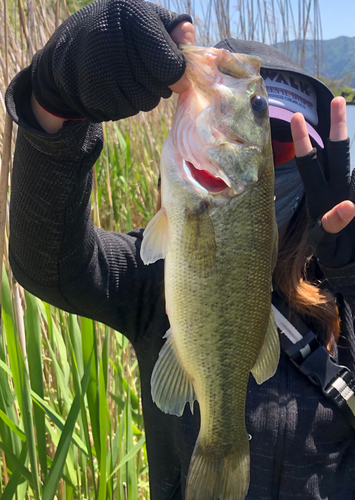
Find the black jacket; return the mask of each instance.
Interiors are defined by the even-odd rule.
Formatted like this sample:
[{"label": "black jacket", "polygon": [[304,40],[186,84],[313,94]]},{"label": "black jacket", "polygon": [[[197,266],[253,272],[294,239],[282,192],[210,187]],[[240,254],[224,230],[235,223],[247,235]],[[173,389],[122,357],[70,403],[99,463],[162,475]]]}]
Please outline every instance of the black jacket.
[{"label": "black jacket", "polygon": [[[90,196],[92,180],[92,166],[102,150],[102,126],[87,121],[66,123],[61,131],[51,136],[43,132],[31,112],[29,102],[31,91],[30,74],[27,68],[15,78],[8,91],[6,101],[9,112],[19,127],[14,163],[10,217],[10,259],[15,278],[30,292],[64,310],[100,321],[121,332],[133,343],[139,363],[152,500],[183,500],[189,461],[199,429],[198,404],[193,417],[188,407],[181,418],[162,413],[151,400],[150,381],[152,370],[164,342],[162,338],[169,326],[163,295],[163,261],[145,267],[139,257],[143,231],[139,230],[124,234],[109,233],[94,227],[90,217]],[[321,500],[355,500],[355,446],[354,432],[337,408],[282,355],[276,375],[259,387],[250,375],[246,415],[246,428],[251,437],[251,479],[247,500]],[[355,372],[354,287],[349,286],[350,279],[354,283],[354,263],[345,269],[330,270],[327,276],[336,293],[342,321],[341,339],[336,353],[337,361]]]}]

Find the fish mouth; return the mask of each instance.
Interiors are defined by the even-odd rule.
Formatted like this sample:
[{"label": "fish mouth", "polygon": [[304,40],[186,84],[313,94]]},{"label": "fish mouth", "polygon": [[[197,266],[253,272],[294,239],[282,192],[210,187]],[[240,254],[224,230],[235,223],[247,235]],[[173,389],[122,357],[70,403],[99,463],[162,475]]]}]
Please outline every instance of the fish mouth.
[{"label": "fish mouth", "polygon": [[207,193],[214,194],[220,194],[231,188],[227,185],[225,181],[220,178],[215,176],[206,170],[197,169],[190,161],[184,160],[184,172],[186,176],[186,179],[193,187],[201,189]]}]

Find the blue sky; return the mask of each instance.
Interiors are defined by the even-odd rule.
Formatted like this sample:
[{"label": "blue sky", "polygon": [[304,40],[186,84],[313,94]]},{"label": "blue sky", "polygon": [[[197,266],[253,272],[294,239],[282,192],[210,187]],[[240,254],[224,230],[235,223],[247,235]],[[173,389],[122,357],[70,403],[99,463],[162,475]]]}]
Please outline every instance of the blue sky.
[{"label": "blue sky", "polygon": [[[327,40],[341,36],[355,37],[355,4],[354,0],[318,0],[318,4],[321,12],[321,17],[323,40]],[[239,20],[239,15],[236,9],[238,2],[237,0],[230,0],[230,15],[232,35],[238,36]],[[195,7],[197,16],[202,20],[203,18],[201,4],[205,6],[209,3],[204,0],[192,0],[192,3]],[[298,20],[297,22],[299,0],[288,0],[292,6],[292,10],[295,17],[296,28],[298,31]],[[254,17],[256,14],[256,7],[258,3],[256,0],[242,0],[240,4],[245,5],[253,3],[254,7]],[[173,9],[174,4],[174,0],[159,0],[164,4],[169,3]],[[314,13],[313,8],[314,0],[312,0],[310,17],[313,19]],[[278,6],[280,2],[274,0],[275,10],[279,12]],[[289,32],[289,39],[292,40],[297,36],[293,33]],[[271,0],[265,0],[271,13]],[[279,25],[280,31],[280,37],[282,36],[281,29],[282,26],[280,21]],[[183,3],[179,0],[176,0],[179,5]],[[313,38],[310,33],[309,38]],[[259,3],[263,5],[263,1]]]},{"label": "blue sky", "polygon": [[[323,41],[341,36],[355,37],[355,0],[318,0],[318,4],[320,8],[323,38]],[[290,0],[290,1],[294,15],[297,17],[299,0]],[[312,0],[311,15],[311,20],[313,17],[313,7],[314,3]],[[238,3],[234,0],[230,0],[231,5]],[[295,37],[290,36],[291,40]],[[278,5],[277,1],[274,6]]]},{"label": "blue sky", "polygon": [[[319,4],[321,9],[321,16],[323,35],[323,39],[326,40],[342,36],[355,37],[355,4],[354,0],[319,0]],[[292,0],[293,4],[294,0]]]}]

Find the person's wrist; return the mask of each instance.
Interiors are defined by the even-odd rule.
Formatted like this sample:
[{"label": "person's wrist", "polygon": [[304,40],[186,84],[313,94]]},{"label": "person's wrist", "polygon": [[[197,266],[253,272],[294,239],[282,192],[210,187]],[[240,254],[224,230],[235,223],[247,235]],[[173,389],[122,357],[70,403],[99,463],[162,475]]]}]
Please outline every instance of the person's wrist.
[{"label": "person's wrist", "polygon": [[32,92],[31,99],[31,104],[32,110],[38,122],[47,133],[53,134],[59,131],[63,126],[65,119],[58,117],[53,115],[47,111],[39,104]]}]

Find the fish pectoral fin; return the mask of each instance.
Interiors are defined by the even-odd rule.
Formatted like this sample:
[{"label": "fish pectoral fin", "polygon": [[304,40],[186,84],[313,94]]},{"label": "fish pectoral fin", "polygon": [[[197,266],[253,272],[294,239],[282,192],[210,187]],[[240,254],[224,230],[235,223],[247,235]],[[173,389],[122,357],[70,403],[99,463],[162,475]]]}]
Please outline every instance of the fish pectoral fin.
[{"label": "fish pectoral fin", "polygon": [[157,260],[165,258],[168,248],[168,220],[165,208],[161,208],[150,221],[144,231],[140,253],[142,261],[147,265],[156,262]]},{"label": "fish pectoral fin", "polygon": [[191,412],[193,413],[193,404],[196,399],[195,392],[191,381],[182,367],[176,355],[170,328],[165,335],[167,339],[159,354],[159,357],[154,367],[151,379],[151,392],[153,401],[163,412],[180,416],[183,414],[184,409],[186,402],[190,403]]},{"label": "fish pectoral fin", "polygon": [[279,337],[273,311],[270,309],[270,317],[266,335],[260,352],[256,362],[252,369],[252,373],[257,383],[260,384],[267,380],[275,374],[278,365],[280,354],[280,348]]}]

